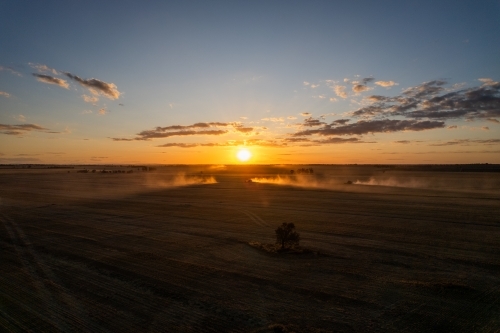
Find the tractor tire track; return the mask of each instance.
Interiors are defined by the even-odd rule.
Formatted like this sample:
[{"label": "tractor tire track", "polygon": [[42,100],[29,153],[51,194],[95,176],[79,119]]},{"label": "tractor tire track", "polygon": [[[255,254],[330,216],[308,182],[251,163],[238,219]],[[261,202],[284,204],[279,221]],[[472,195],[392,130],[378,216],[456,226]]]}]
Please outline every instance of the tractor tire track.
[{"label": "tractor tire track", "polygon": [[273,228],[271,225],[257,215],[249,211],[245,210],[239,210],[246,215],[255,223],[260,226],[269,228]]},{"label": "tractor tire track", "polygon": [[76,326],[80,329],[96,332],[103,329],[91,321],[86,312],[78,300],[71,295],[67,291],[44,261],[35,251],[32,244],[29,239],[15,221],[4,214],[0,214],[0,220],[6,229],[8,233],[18,257],[29,276],[38,293],[37,299],[39,300],[38,304],[44,308],[51,323],[61,331],[68,331]]}]

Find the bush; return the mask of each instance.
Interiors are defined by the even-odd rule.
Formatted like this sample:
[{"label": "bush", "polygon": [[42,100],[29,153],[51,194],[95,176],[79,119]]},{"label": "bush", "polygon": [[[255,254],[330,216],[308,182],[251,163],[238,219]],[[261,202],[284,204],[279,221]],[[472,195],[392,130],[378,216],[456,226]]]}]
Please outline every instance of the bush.
[{"label": "bush", "polygon": [[275,230],[276,236],[276,244],[281,244],[281,249],[284,249],[286,247],[293,247],[299,245],[300,238],[299,234],[295,231],[295,227],[293,223],[284,223]]}]

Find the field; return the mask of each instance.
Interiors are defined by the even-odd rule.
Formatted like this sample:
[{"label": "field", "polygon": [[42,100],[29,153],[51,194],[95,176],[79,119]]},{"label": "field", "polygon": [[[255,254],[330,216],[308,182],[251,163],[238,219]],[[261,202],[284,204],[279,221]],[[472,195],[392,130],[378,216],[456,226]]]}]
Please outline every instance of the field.
[{"label": "field", "polygon": [[[109,170],[135,171],[131,173],[102,173],[102,166],[67,169],[27,168],[0,168],[0,331],[13,332],[354,332],[500,332],[500,173],[462,168],[345,166],[166,166],[147,171],[137,167],[105,167]],[[301,246],[309,250],[301,254],[266,252],[250,246],[248,242],[275,243],[274,230],[284,222],[293,222],[301,236]],[[289,173],[300,168],[313,168],[314,173]],[[97,172],[76,172],[86,168]]]}]

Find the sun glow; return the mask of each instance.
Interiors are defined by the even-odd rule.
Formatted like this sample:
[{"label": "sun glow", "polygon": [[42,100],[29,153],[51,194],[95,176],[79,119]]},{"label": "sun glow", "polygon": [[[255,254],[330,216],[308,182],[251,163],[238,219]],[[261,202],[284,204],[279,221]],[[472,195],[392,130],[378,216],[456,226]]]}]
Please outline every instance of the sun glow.
[{"label": "sun glow", "polygon": [[241,162],[245,162],[249,160],[252,156],[251,152],[249,150],[245,149],[240,149],[237,153],[237,157]]}]

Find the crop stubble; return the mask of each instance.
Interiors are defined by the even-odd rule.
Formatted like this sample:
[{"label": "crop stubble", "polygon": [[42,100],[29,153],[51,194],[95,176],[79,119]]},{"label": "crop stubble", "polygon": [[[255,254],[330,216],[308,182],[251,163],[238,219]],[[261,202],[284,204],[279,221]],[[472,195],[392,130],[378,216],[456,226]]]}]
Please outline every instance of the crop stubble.
[{"label": "crop stubble", "polygon": [[[419,332],[437,331],[460,332],[494,332],[499,330],[500,296],[500,200],[497,192],[465,191],[340,185],[329,190],[243,182],[252,175],[227,170],[215,175],[218,184],[151,188],[151,175],[133,174],[103,175],[54,172],[21,172],[1,173],[1,227],[0,327],[8,331],[90,331],[94,332],[159,331],[266,331],[269,325],[280,323],[296,331],[364,332],[368,331]],[[273,255],[253,249],[247,242],[273,243],[274,228],[284,222],[294,222],[301,236],[301,244],[315,252],[301,255]]]}]

